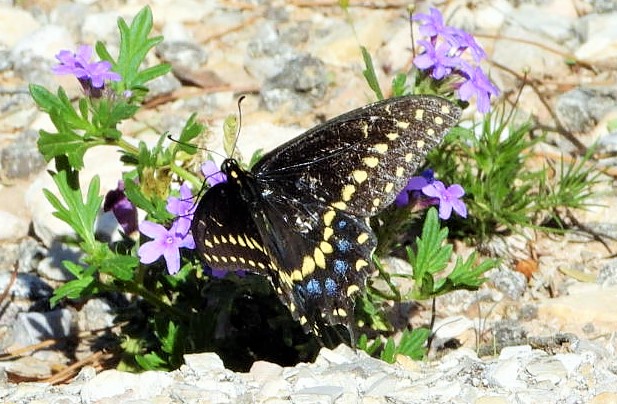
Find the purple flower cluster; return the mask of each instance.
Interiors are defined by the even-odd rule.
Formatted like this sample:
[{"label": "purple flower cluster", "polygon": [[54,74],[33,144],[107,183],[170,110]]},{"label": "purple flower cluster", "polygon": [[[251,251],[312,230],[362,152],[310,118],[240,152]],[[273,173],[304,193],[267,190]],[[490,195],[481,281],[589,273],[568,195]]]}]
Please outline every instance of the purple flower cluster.
[{"label": "purple flower cluster", "polygon": [[416,206],[423,208],[432,205],[439,205],[439,217],[443,220],[449,219],[453,209],[460,217],[467,218],[467,210],[465,204],[461,199],[465,193],[464,189],[458,184],[454,184],[446,188],[442,181],[434,179],[433,171],[429,169],[424,171],[420,176],[410,178],[407,185],[397,197],[395,202],[397,206],[402,207],[407,206],[410,202],[410,198],[414,200]]},{"label": "purple flower cluster", "polygon": [[[176,217],[172,225],[169,229],[159,224],[147,221],[140,223],[139,228],[140,232],[153,239],[141,245],[138,251],[141,263],[150,264],[163,256],[166,262],[168,272],[173,275],[180,271],[180,248],[195,249],[195,243],[193,237],[190,232],[191,224],[196,207],[191,190],[185,183],[180,188],[180,197],[172,196],[168,198],[166,209]],[[202,170],[209,185],[213,186],[221,182],[225,182],[226,178],[211,160],[202,165]]]},{"label": "purple flower cluster", "polygon": [[66,50],[61,50],[55,57],[61,63],[51,69],[56,75],[73,75],[78,79],[84,90],[89,95],[100,96],[102,90],[106,81],[121,81],[121,76],[117,73],[111,71],[111,63],[107,61],[91,62],[93,51],[92,47],[88,45],[80,45],[76,53]]},{"label": "purple flower cluster", "polygon": [[[429,39],[417,41],[423,48],[423,52],[414,58],[413,62],[416,67],[429,73],[432,78],[440,80],[455,74],[464,80],[455,84],[460,99],[467,101],[476,96],[478,112],[487,113],[490,109],[490,97],[499,95],[499,90],[488,78],[478,65],[482,60],[486,58],[486,54],[472,35],[460,29],[445,25],[441,14],[436,8],[431,8],[429,14],[417,14],[412,19],[422,22],[419,29],[421,34]],[[463,53],[469,50],[473,64],[462,58]]]},{"label": "purple flower cluster", "polygon": [[138,251],[141,263],[149,264],[163,256],[166,262],[168,272],[173,275],[179,271],[180,267],[180,257],[179,248],[195,249],[195,243],[192,235],[190,232],[190,225],[193,215],[194,209],[194,205],[190,188],[184,183],[180,189],[180,194],[181,198],[174,197],[170,197],[166,207],[168,212],[178,215],[169,230],[160,224],[148,221],[144,221],[139,224],[139,229],[141,233],[153,239],[141,245]]}]

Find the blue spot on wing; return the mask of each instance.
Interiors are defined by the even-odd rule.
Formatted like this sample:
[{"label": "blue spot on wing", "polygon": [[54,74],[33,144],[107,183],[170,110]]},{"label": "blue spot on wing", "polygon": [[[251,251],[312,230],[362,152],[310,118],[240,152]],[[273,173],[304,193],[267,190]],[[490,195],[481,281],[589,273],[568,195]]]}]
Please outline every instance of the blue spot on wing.
[{"label": "blue spot on wing", "polygon": [[306,289],[310,297],[311,296],[317,296],[322,294],[321,286],[318,280],[314,279],[312,279],[307,282]]},{"label": "blue spot on wing", "polygon": [[347,222],[344,220],[339,220],[337,223],[337,225],[338,229],[342,230],[343,229],[347,226]]},{"label": "blue spot on wing", "polygon": [[324,282],[324,285],[326,290],[326,294],[329,296],[333,296],[336,294],[338,287],[337,283],[332,279],[330,278],[326,278]]},{"label": "blue spot on wing", "polygon": [[347,252],[352,248],[352,244],[346,239],[341,239],[336,242],[337,247],[340,252]]},{"label": "blue spot on wing", "polygon": [[338,275],[343,276],[345,275],[349,268],[349,264],[346,261],[338,259],[334,259],[333,264],[334,270]]}]

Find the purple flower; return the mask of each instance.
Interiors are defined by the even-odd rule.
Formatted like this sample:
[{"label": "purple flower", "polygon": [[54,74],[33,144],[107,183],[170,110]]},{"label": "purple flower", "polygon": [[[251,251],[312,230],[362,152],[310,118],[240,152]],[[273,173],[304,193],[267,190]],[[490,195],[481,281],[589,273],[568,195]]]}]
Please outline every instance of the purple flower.
[{"label": "purple flower", "polygon": [[472,35],[465,31],[454,27],[449,27],[448,33],[450,34],[445,38],[452,46],[457,48],[461,53],[467,49],[469,49],[473,58],[476,63],[478,63],[486,57],[486,53],[482,47],[478,43]]},{"label": "purple flower", "polygon": [[76,53],[66,50],[62,50],[56,55],[56,59],[61,63],[51,69],[56,75],[72,74],[78,79],[86,92],[93,90],[95,94],[100,94],[106,80],[113,81],[121,81],[121,76],[117,73],[111,71],[111,63],[107,61],[90,62],[93,51],[92,47],[88,45],[80,45]]},{"label": "purple flower", "polygon": [[217,184],[224,182],[227,182],[227,177],[213,161],[209,160],[201,166],[201,170],[209,186],[212,187]]},{"label": "purple flower", "polygon": [[434,181],[434,173],[432,169],[427,169],[422,172],[420,176],[415,176],[410,178],[406,186],[398,195],[395,202],[398,207],[403,207],[408,205],[410,201],[410,193],[416,193],[416,199],[421,196],[417,193],[420,191],[426,186],[430,184]]},{"label": "purple flower", "polygon": [[422,192],[427,196],[439,199],[439,217],[443,220],[449,219],[453,210],[460,216],[464,218],[467,217],[467,210],[465,204],[460,199],[465,193],[464,189],[458,184],[454,184],[446,188],[441,181],[436,180],[422,188]]},{"label": "purple flower", "polygon": [[475,95],[477,98],[477,107],[479,112],[484,113],[488,112],[490,109],[490,96],[497,96],[499,92],[498,88],[491,83],[480,67],[467,65],[463,68],[463,72],[467,77],[467,81],[461,84],[458,90],[458,94],[461,99],[467,101],[471,99]]},{"label": "purple flower", "polygon": [[435,8],[431,7],[429,11],[430,14],[417,14],[412,17],[412,20],[421,21],[425,22],[419,28],[421,34],[428,37],[434,37],[442,33],[447,29],[443,21],[443,17],[441,13]]},{"label": "purple flower", "polygon": [[414,65],[422,70],[431,70],[431,76],[437,80],[439,80],[450,74],[454,68],[461,66],[463,60],[458,57],[451,54],[451,46],[447,43],[441,43],[436,46],[431,42],[424,40],[419,40],[418,43],[424,47],[424,52],[413,59]]},{"label": "purple flower", "polygon": [[484,114],[490,110],[490,97],[498,95],[499,91],[490,81],[479,66],[467,63],[460,57],[467,49],[476,64],[486,57],[486,53],[472,35],[463,30],[445,25],[441,14],[436,8],[431,8],[429,14],[418,14],[412,19],[421,21],[420,32],[430,39],[417,41],[424,49],[422,53],[415,57],[413,63],[418,69],[428,71],[431,77],[437,80],[443,79],[449,76],[458,76],[458,80],[453,80],[453,86],[458,92],[458,96],[463,100],[467,101],[476,95],[477,99],[478,111]]},{"label": "purple flower", "polygon": [[137,211],[134,205],[129,201],[124,192],[124,182],[120,179],[117,189],[110,191],[106,194],[103,209],[106,213],[111,210],[124,232],[127,235],[137,230]]},{"label": "purple flower", "polygon": [[177,273],[180,268],[180,256],[179,249],[184,248],[195,249],[195,243],[192,234],[181,235],[177,230],[177,222],[173,223],[170,229],[166,229],[162,225],[147,221],[143,221],[139,226],[139,230],[145,235],[153,239],[141,245],[138,251],[141,263],[148,264],[152,263],[157,260],[162,255],[166,262],[168,272],[172,275]]},{"label": "purple flower", "polygon": [[213,268],[209,268],[211,272],[211,276],[215,278],[220,279],[224,278],[230,273],[235,273],[238,277],[243,278],[247,275],[245,270],[238,270],[234,271],[230,270],[222,270]]},{"label": "purple flower", "polygon": [[184,182],[180,188],[180,198],[174,197],[173,196],[169,197],[166,207],[167,211],[175,215],[177,224],[176,230],[180,235],[185,235],[189,232],[194,212],[196,208],[196,205],[192,199],[192,195],[191,190],[187,184]]}]

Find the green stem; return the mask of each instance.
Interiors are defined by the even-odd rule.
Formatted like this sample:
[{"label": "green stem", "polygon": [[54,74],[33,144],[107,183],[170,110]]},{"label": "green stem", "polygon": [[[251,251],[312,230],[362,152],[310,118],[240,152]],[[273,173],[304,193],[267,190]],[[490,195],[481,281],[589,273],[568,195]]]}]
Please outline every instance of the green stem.
[{"label": "green stem", "polygon": [[182,167],[175,164],[171,161],[170,166],[171,171],[188,181],[193,185],[193,189],[200,190],[204,182],[199,178],[187,170]]},{"label": "green stem", "polygon": [[169,313],[172,317],[181,318],[185,320],[190,320],[190,314],[186,312],[180,310],[160,300],[158,296],[147,289],[143,285],[136,283],[133,280],[128,282],[124,282],[123,284],[126,291],[134,294],[140,296],[149,303],[165,312]]},{"label": "green stem", "polygon": [[114,143],[123,150],[130,154],[137,156],[139,153],[139,149],[126,141],[122,139],[119,139]]}]

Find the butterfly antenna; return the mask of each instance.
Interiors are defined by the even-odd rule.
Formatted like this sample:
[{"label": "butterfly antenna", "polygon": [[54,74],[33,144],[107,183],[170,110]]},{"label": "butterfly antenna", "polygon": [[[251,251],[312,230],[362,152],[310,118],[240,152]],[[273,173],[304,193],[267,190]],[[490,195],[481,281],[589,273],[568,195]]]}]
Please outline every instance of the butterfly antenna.
[{"label": "butterfly antenna", "polygon": [[238,110],[238,123],[235,135],[235,139],[231,150],[230,157],[233,157],[236,152],[237,145],[241,130],[242,122],[242,110],[241,105],[242,101],[247,97],[243,94],[238,100],[237,104]]}]

